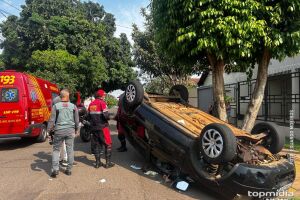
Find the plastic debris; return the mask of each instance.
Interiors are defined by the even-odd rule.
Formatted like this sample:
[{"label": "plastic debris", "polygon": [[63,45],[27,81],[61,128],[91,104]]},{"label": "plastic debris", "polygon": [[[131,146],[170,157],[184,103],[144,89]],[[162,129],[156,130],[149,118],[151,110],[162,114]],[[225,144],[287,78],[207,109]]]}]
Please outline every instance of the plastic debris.
[{"label": "plastic debris", "polygon": [[182,119],[183,120],[178,120],[177,122],[183,125],[185,125],[185,121]]},{"label": "plastic debris", "polygon": [[184,181],[180,181],[176,183],[176,188],[182,191],[186,191],[189,185],[190,184]]},{"label": "plastic debris", "polygon": [[49,181],[52,181],[54,179],[50,178],[49,177]]},{"label": "plastic debris", "polygon": [[167,183],[171,182],[172,181],[169,177],[171,176],[169,175],[163,175],[164,182]]},{"label": "plastic debris", "polygon": [[103,179],[99,180],[99,183],[105,183],[106,181],[106,179]]},{"label": "plastic debris", "polygon": [[143,168],[137,165],[134,164],[130,166],[132,168],[136,170],[141,170]]},{"label": "plastic debris", "polygon": [[158,173],[154,171],[148,170],[150,171],[148,171],[143,174],[154,177],[158,175]]}]

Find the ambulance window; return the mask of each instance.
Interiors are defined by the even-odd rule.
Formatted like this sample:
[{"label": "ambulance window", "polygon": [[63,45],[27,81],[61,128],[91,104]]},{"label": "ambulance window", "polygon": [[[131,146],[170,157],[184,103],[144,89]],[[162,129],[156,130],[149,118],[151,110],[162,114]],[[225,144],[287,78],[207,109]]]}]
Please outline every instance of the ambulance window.
[{"label": "ambulance window", "polygon": [[18,102],[19,98],[19,96],[18,89],[14,88],[3,88],[1,91],[1,102]]}]

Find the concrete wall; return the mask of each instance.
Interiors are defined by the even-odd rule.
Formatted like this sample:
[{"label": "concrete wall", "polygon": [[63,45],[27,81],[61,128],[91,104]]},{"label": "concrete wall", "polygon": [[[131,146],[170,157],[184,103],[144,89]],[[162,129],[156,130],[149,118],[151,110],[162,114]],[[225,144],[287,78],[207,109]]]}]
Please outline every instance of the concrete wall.
[{"label": "concrete wall", "polygon": [[207,112],[208,112],[208,111],[210,107],[213,103],[213,92],[211,87],[209,87],[203,86],[198,89],[198,106],[202,111]]},{"label": "concrete wall", "polygon": [[197,87],[193,87],[195,88],[190,88],[188,89],[189,93],[189,104],[195,107],[198,107],[198,98]]},{"label": "concrete wall", "polygon": [[[290,70],[294,72],[295,68],[300,68],[300,55],[297,56],[292,58],[287,58],[280,62],[280,61],[271,59],[268,71],[269,76],[270,75],[282,72],[282,71],[286,71]],[[225,84],[229,84],[239,82],[248,80],[247,79],[247,77],[245,73],[242,73],[239,72],[235,73],[231,73],[229,74],[225,73],[224,76],[224,82]],[[208,86],[212,85],[212,80],[211,71],[210,73],[205,81],[204,86]],[[253,71],[253,74],[252,79],[255,79],[257,75],[257,66],[256,66]]]}]

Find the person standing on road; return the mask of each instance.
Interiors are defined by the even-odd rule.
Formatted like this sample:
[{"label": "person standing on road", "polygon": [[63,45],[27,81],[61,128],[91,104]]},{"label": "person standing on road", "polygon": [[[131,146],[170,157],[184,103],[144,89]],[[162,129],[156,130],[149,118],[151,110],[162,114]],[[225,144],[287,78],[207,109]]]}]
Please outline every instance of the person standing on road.
[{"label": "person standing on road", "polygon": [[[67,158],[67,154],[65,141],[63,141],[62,146],[62,148],[60,152],[60,159],[59,163],[62,167],[66,167],[68,165]],[[59,96],[55,97],[52,101],[52,106],[59,102],[61,102],[61,98],[62,97]],[[73,166],[76,166],[77,164],[74,160],[73,162]]]},{"label": "person standing on road", "polygon": [[122,102],[124,95],[123,93],[119,98],[118,107],[117,115],[116,115],[115,119],[117,122],[118,138],[121,144],[121,145],[118,149],[117,147],[118,152],[126,152],[127,150],[126,143],[126,139],[124,131],[124,128],[120,122],[120,118],[122,113],[122,109],[121,111],[123,104],[122,106]]},{"label": "person standing on road", "polygon": [[52,163],[52,170],[51,177],[55,178],[59,173],[59,161],[60,151],[63,141],[66,145],[67,157],[68,164],[65,173],[67,175],[71,175],[71,172],[74,160],[74,141],[75,135],[78,131],[79,125],[79,119],[77,107],[73,104],[69,102],[69,97],[70,93],[67,89],[63,89],[60,93],[61,101],[57,103],[53,106],[50,119],[48,123],[48,132],[54,128],[53,146]]},{"label": "person standing on road", "polygon": [[[94,101],[90,103],[88,110],[89,114],[88,115],[88,120],[90,121],[91,125],[91,129],[92,135],[91,140],[91,144],[93,147],[95,155],[96,163],[95,167],[98,168],[102,166],[102,165],[106,168],[114,167],[114,163],[111,162],[112,142],[110,134],[108,119],[109,121],[109,115],[107,105],[105,101],[104,102],[105,94],[104,90],[101,89],[96,92]],[[105,147],[105,155],[106,161],[105,165],[102,164],[100,158],[101,150],[102,145],[103,146]]]},{"label": "person standing on road", "polygon": [[[66,146],[65,141],[63,141],[62,146],[62,148],[60,152],[60,162],[59,160],[60,165],[61,165],[65,167],[67,166],[67,157]],[[54,98],[52,102],[52,106],[53,106],[57,103],[61,102],[61,100],[60,96],[58,96]]]}]

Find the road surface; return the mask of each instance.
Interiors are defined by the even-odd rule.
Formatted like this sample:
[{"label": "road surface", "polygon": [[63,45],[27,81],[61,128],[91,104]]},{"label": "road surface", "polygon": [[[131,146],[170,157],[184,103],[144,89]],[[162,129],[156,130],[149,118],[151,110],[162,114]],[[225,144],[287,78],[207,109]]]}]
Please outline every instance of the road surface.
[{"label": "road surface", "polygon": [[[112,124],[113,146],[114,144],[113,161],[117,165],[110,169],[101,168],[97,169],[93,168],[94,158],[90,153],[90,143],[82,143],[78,135],[75,140],[75,161],[79,164],[74,167],[70,177],[61,172],[56,179],[51,179],[49,175],[51,171],[51,147],[48,142],[40,143],[25,142],[19,139],[0,139],[0,200],[54,199],[73,200],[86,199],[84,200],[95,199],[124,200],[156,200],[169,199],[184,200],[195,199],[212,200],[219,199],[215,194],[207,193],[206,189],[202,189],[192,185],[187,192],[179,192],[173,189],[167,184],[163,183],[163,178],[159,175],[154,178],[144,175],[141,170],[132,169],[130,165],[135,164],[141,166],[145,164],[144,159],[128,144],[129,151],[125,153],[119,153],[115,150],[119,145],[117,138],[115,126]],[[100,180],[105,181],[101,184]]]}]

